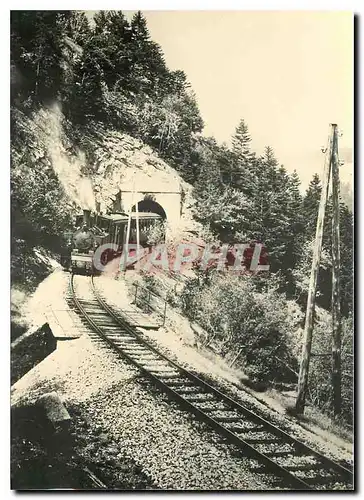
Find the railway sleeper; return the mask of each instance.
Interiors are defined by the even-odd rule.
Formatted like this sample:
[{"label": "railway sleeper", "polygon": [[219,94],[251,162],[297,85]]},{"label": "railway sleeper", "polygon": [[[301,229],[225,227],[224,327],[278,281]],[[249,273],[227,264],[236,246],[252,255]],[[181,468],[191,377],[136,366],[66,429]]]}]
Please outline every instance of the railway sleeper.
[{"label": "railway sleeper", "polygon": [[134,355],[133,358],[137,362],[141,364],[145,364],[150,363],[158,361],[157,360],[155,357],[147,357],[147,355],[141,355],[143,356],[138,355]]},{"label": "railway sleeper", "polygon": [[305,479],[305,480],[314,479],[318,477],[322,477],[327,479],[330,480],[335,479],[335,472],[330,469],[328,469],[323,467],[319,470],[311,469],[307,471],[296,471],[294,472],[296,476]]},{"label": "railway sleeper", "polygon": [[82,305],[94,305],[100,307],[98,301],[95,299],[86,299],[78,298],[78,302]]},{"label": "railway sleeper", "polygon": [[[184,380],[179,377],[180,378],[178,378],[171,380],[168,381],[168,385],[174,387],[174,386],[179,387],[183,387],[187,386],[192,387],[190,386],[195,386],[195,384],[194,382],[187,379],[188,380]],[[198,408],[201,409],[203,408]]]},{"label": "railway sleeper", "polygon": [[116,341],[123,349],[147,353],[150,353],[150,350],[146,347],[131,339],[129,340],[124,340]]},{"label": "railway sleeper", "polygon": [[156,371],[153,371],[152,375],[156,376],[156,377],[160,378],[160,381],[163,382],[164,385],[166,385],[162,380],[163,377],[174,377],[179,376],[179,373],[177,372],[171,372],[173,371],[167,372],[161,372],[154,370]]},{"label": "railway sleeper", "polygon": [[246,438],[243,436],[238,436],[240,437],[249,444],[263,444],[261,445],[268,444],[283,444],[281,439],[277,438],[279,437],[269,438]]},{"label": "railway sleeper", "polygon": [[301,476],[303,477],[296,476],[303,480],[308,484],[313,486],[320,485],[324,485],[330,487],[331,484],[332,486],[337,482],[339,478],[335,476],[329,475],[331,476],[325,476],[317,475],[313,477],[309,477]]},{"label": "railway sleeper", "polygon": [[186,402],[192,402],[190,398],[184,397],[189,394],[201,394],[201,388],[194,386],[190,386],[192,387],[182,387],[177,389],[179,390],[176,390],[177,394],[183,397],[188,401]]},{"label": "railway sleeper", "polygon": [[[115,326],[111,324],[107,328],[107,332],[105,333],[109,336],[118,336],[121,338],[127,340],[125,341],[129,340],[127,339],[134,340],[127,332],[127,331],[119,326]],[[105,325],[101,325],[99,326],[103,326]]]},{"label": "railway sleeper", "polygon": [[143,355],[147,355],[148,353],[147,351],[141,350],[137,350],[131,347],[126,347],[122,344],[116,341],[114,341],[115,345],[126,354],[130,356],[140,357]]},{"label": "railway sleeper", "polygon": [[160,360],[160,357],[158,355],[151,352],[138,352],[138,353],[134,355],[139,359],[153,360],[158,361]]},{"label": "railway sleeper", "polygon": [[[158,356],[154,356],[153,358],[147,359],[144,362],[144,363],[152,368],[152,366],[163,368],[168,368],[168,370],[176,371],[178,370],[174,370],[174,367],[164,360],[159,358]],[[143,357],[141,356],[137,354],[136,356]]]},{"label": "railway sleeper", "polygon": [[119,332],[123,329],[119,326],[115,326],[115,322],[110,319],[107,321],[102,321],[104,322],[98,321],[97,323],[99,327],[105,328],[109,331],[110,330]]},{"label": "railway sleeper", "polygon": [[131,356],[135,355],[136,356],[143,354],[148,354],[148,351],[145,349],[137,349],[133,347],[124,347],[124,345],[120,343],[116,342],[114,343],[127,354]]},{"label": "railway sleeper", "polygon": [[216,409],[214,410],[219,410],[221,411],[225,409],[224,403],[216,400],[215,400],[208,401],[209,405],[207,407],[206,405],[206,401],[202,401],[196,405],[200,411],[206,412]]},{"label": "railway sleeper", "polygon": [[142,367],[154,377],[159,379],[164,385],[168,385],[168,382],[164,383],[162,379],[164,376],[168,376],[170,374],[179,377],[181,376],[179,372],[177,370],[170,366],[161,364],[158,364],[158,361],[156,362],[152,360],[148,361],[143,362]]},{"label": "railway sleeper", "polygon": [[324,470],[325,466],[321,463],[317,463],[315,464],[307,464],[287,465],[285,467],[286,469],[293,472],[303,471],[304,472],[309,471],[320,470]]},{"label": "railway sleeper", "polygon": [[151,352],[146,346],[142,345],[137,341],[129,340],[124,340],[119,343],[121,343],[126,347],[124,348],[129,350],[131,349],[135,351],[146,352],[144,353],[149,353]]},{"label": "railway sleeper", "polygon": [[170,371],[176,371],[172,365],[163,359],[162,359],[157,356],[153,356],[155,357],[145,361],[144,364],[153,369],[152,367],[159,368],[167,369]]},{"label": "railway sleeper", "polygon": [[289,451],[268,451],[263,454],[267,456],[268,457],[272,457],[273,459],[277,457],[281,457],[294,456],[295,452],[293,449]]},{"label": "railway sleeper", "polygon": [[136,341],[131,337],[129,335],[125,335],[126,332],[120,332],[120,327],[118,331],[118,332],[113,333],[109,331],[108,331],[104,334],[109,338],[113,340],[120,340],[120,342],[126,342],[131,343]]},{"label": "railway sleeper", "polygon": [[[129,354],[129,351],[136,352],[138,352],[138,354],[143,354],[139,351],[135,351],[134,347],[130,346],[130,344],[129,343],[129,347],[126,347],[124,342],[126,341],[110,338],[108,337],[109,340],[115,344],[118,348],[123,350],[125,353]],[[143,352],[145,351],[142,352],[145,354],[147,354]]]},{"label": "railway sleeper", "polygon": [[127,351],[123,349],[119,349],[123,352],[121,353],[126,355],[135,362],[139,364],[140,366],[144,366],[145,363],[146,365],[146,360],[143,364],[140,359],[139,354],[132,352]]},{"label": "railway sleeper", "polygon": [[210,416],[216,421],[219,423],[232,422],[237,422],[239,421],[239,417],[233,416],[221,416],[207,415]]},{"label": "railway sleeper", "polygon": [[255,424],[251,422],[247,421],[245,422],[244,420],[244,424],[239,424],[238,426],[234,425],[231,425],[227,426],[228,430],[235,433],[238,432],[238,433],[255,432],[259,432],[264,430],[264,426],[261,424]]},{"label": "railway sleeper", "polygon": [[181,378],[180,377],[180,374],[171,374],[169,375],[163,374],[160,378],[163,383],[170,385],[170,381]]},{"label": "railway sleeper", "polygon": [[[210,395],[206,392],[205,394],[203,387],[195,386],[185,387],[168,387],[168,383],[163,382],[162,378],[166,376],[179,377],[182,375],[177,371],[169,368],[169,372],[158,370],[154,370],[150,374],[160,385],[164,385],[166,389],[184,399],[188,403],[202,401]],[[268,463],[264,471],[266,474],[268,468],[280,472],[280,468],[285,466],[279,464],[280,458],[286,457],[288,462],[291,456],[293,463],[298,457],[298,451],[307,457],[310,455],[309,450],[305,450],[303,444],[291,442],[292,449],[279,451],[273,450],[260,452],[252,447],[247,440],[246,447],[253,456],[261,454],[261,458],[266,457]],[[234,436],[230,434],[234,426],[240,431],[246,432],[246,427],[244,430],[244,417],[235,415],[222,415],[224,411],[228,413],[233,411],[232,409],[209,411],[196,408],[202,416],[204,415],[209,419],[213,427],[220,427],[223,435],[225,430],[229,439],[235,442]],[[331,476],[315,476],[311,478],[302,477],[287,470],[288,477],[296,478],[296,483],[301,484],[305,489],[305,483],[308,488],[310,484],[317,485],[322,481],[325,486],[329,483],[339,484],[342,475],[338,474],[337,477]],[[130,346],[130,340],[128,337],[128,341],[122,341],[118,343],[124,345],[125,354],[132,359],[133,354],[140,357],[141,354],[147,355],[148,348],[137,345],[133,347]],[[90,308],[90,300],[83,300],[79,302],[86,304],[85,310],[90,316],[90,320],[97,326],[98,321],[93,318],[102,316],[103,319],[107,315],[98,313]],[[236,443],[240,447],[244,447],[243,441],[244,437],[236,436]],[[212,393],[209,398],[216,401],[216,397]],[[326,466],[323,470],[329,471],[331,468]],[[260,444],[267,444],[266,439]],[[229,423],[233,423],[233,426],[228,427]],[[219,412],[218,416],[213,413]],[[93,301],[92,305],[98,302]],[[144,367],[145,372],[149,371]],[[124,319],[120,320],[125,323]],[[112,329],[116,329],[115,325]]]},{"label": "railway sleeper", "polygon": [[200,402],[210,402],[215,401],[215,396],[211,395],[213,394],[205,393],[199,393],[201,394],[191,395],[187,395],[185,399],[189,402],[193,404]]},{"label": "railway sleeper", "polygon": [[86,311],[88,317],[98,325],[100,325],[105,322],[112,326],[115,326],[115,322],[111,321],[111,318],[107,314],[103,315],[96,314],[92,311]]},{"label": "railway sleeper", "polygon": [[217,408],[213,408],[206,410],[206,413],[210,414],[211,412],[213,418],[222,418],[233,417],[237,421],[244,421],[244,417],[242,415],[235,411],[235,409],[228,407],[226,407],[222,409]]},{"label": "railway sleeper", "polygon": [[[110,316],[107,312],[102,310],[99,308],[85,308],[85,310],[90,317],[99,318],[103,318],[107,319],[110,322],[112,318],[110,318]],[[115,326],[115,321],[114,324]]]},{"label": "railway sleeper", "polygon": [[[210,412],[233,412],[235,411],[231,408],[225,405],[224,407],[209,407],[205,410],[203,411]],[[234,414],[237,418],[241,418],[241,416],[234,413]]]},{"label": "railway sleeper", "polygon": [[163,374],[163,372],[169,372],[171,368],[165,365],[152,362],[142,362],[144,363],[140,363],[143,367],[144,368],[149,371],[153,374],[157,373],[158,375],[159,376]]}]

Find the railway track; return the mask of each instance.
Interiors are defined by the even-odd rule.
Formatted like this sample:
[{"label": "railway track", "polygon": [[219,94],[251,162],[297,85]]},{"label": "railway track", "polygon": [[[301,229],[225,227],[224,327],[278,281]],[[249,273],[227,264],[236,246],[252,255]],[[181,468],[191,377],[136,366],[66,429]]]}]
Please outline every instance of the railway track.
[{"label": "railway track", "polygon": [[251,469],[257,473],[268,474],[272,476],[275,487],[284,489],[307,490],[353,490],[353,475],[352,471],[314,450],[229,397],[177,364],[159,351],[140,336],[135,327],[130,326],[122,316],[110,307],[96,289],[93,278],[89,278],[89,285],[92,292],[92,300],[77,296],[72,275],[70,281],[70,292],[73,303],[82,317],[97,335],[121,356],[137,367],[145,377],[152,381],[154,385],[216,431],[241,451],[244,455],[252,458],[256,466]]}]

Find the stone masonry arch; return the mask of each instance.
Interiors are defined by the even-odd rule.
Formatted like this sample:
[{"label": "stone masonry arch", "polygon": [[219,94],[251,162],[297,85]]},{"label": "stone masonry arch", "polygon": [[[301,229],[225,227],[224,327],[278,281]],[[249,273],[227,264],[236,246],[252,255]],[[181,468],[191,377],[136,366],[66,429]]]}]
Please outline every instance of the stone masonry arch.
[{"label": "stone masonry arch", "polygon": [[138,201],[138,207],[139,211],[148,211],[161,214],[162,218],[167,220],[170,226],[177,226],[180,221],[181,213],[181,191],[168,190],[166,189],[162,191],[149,191],[138,189],[138,186],[135,186],[135,194],[132,190],[126,189],[120,189],[120,195],[121,205],[126,213],[130,210],[130,206],[135,212],[136,198]]},{"label": "stone masonry arch", "polygon": [[147,195],[146,197],[145,197],[132,207],[132,212],[136,212],[136,208],[138,207],[138,211],[141,212],[149,212],[157,214],[161,216],[164,221],[168,218],[164,209],[154,198]]}]

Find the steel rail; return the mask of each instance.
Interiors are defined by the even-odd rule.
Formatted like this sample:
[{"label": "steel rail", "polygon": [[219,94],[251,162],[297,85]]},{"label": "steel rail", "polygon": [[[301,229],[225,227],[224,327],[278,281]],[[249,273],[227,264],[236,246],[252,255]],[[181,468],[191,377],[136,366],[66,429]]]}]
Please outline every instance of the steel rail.
[{"label": "steel rail", "polygon": [[[334,471],[338,474],[339,479],[352,483],[352,474],[350,470],[345,468],[306,445],[242,405],[168,358],[138,334],[136,328],[132,326],[109,306],[96,289],[92,276],[91,285],[93,293],[101,309],[107,313],[122,330],[123,335],[127,334],[131,338],[137,340],[138,344],[134,344],[134,348],[139,344],[172,367],[178,373],[181,378],[185,378],[205,394],[211,394],[221,402],[225,403],[229,410],[237,410],[241,417],[245,416],[252,422],[259,424],[264,427],[259,432],[269,432],[283,440],[283,445],[288,443],[294,446],[294,452],[300,451],[301,456],[306,455],[311,455],[319,461],[320,469]],[[141,364],[131,355],[126,352],[127,348],[118,346],[95,321],[85,309],[75,294],[73,283],[73,278],[71,275],[70,284],[72,298],[77,308],[97,334],[113,349],[122,357],[126,359],[139,369],[145,376],[152,380],[154,384],[197,416],[200,420],[204,421],[243,451],[245,455],[249,455],[265,465],[265,470],[259,472],[273,473],[282,478],[286,479],[290,485],[299,490],[313,490],[313,486],[283,466],[274,461],[274,452],[269,456],[259,451],[247,441],[243,439],[224,425],[224,421],[220,422],[187,399],[192,394],[181,395],[167,381],[163,381],[163,374],[157,376]],[[317,464],[312,464],[310,469],[308,465],[305,470],[317,470]],[[259,444],[269,443],[268,439],[258,440]],[[180,382],[181,387],[188,382]],[[275,452],[277,458],[280,452]],[[210,412],[215,410],[209,408]],[[296,471],[300,470],[298,465]],[[287,454],[291,452],[282,452]]]}]

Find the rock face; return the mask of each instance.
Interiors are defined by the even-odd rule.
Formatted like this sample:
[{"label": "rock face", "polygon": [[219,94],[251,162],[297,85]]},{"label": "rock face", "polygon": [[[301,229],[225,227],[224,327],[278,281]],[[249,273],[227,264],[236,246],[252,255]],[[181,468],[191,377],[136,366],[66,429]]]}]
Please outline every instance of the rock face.
[{"label": "rock face", "polygon": [[13,384],[17,381],[30,370],[44,359],[55,350],[57,346],[57,342],[53,335],[52,331],[46,322],[42,327],[34,331],[30,331],[15,340],[11,345],[11,384]]},{"label": "rock face", "polygon": [[94,155],[96,160],[93,166],[92,182],[96,201],[103,213],[109,210],[119,210],[127,212],[133,206],[146,198],[152,199],[161,206],[165,213],[169,228],[173,230],[186,224],[187,219],[191,225],[192,217],[189,207],[193,204],[192,195],[192,186],[185,182],[177,172],[159,157],[151,148],[140,141],[129,136],[112,130],[109,134],[102,134],[100,140],[95,146]]},{"label": "rock face", "polygon": [[[38,131],[38,142],[44,145],[47,157],[51,159],[52,167],[68,196],[80,209],[87,208],[93,210],[98,209],[104,213],[108,211],[127,211],[138,202],[148,197],[160,204],[166,214],[168,225],[171,231],[195,228],[196,224],[193,220],[191,209],[194,203],[191,185],[185,182],[177,172],[159,157],[157,153],[141,141],[126,134],[113,130],[92,129],[92,134],[83,136],[83,146],[76,151],[71,145],[70,139],[63,128],[64,118],[59,107],[55,104],[52,109],[42,110],[35,116],[34,121]],[[133,190],[138,193],[133,197]]]}]

